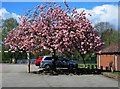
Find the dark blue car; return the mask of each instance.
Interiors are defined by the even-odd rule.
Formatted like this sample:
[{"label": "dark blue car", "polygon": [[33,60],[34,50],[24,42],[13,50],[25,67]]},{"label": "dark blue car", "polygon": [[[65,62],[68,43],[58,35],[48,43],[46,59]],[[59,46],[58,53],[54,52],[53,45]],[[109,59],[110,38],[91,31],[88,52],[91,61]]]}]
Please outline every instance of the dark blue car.
[{"label": "dark blue car", "polygon": [[[56,68],[70,68],[74,69],[78,67],[78,63],[72,60],[68,59],[64,57],[59,56],[55,58],[55,62]],[[42,59],[41,63],[40,61],[40,66],[38,67],[42,68],[49,69],[53,67],[54,65],[53,66],[53,62],[52,58],[53,60],[52,56],[44,56]]]}]

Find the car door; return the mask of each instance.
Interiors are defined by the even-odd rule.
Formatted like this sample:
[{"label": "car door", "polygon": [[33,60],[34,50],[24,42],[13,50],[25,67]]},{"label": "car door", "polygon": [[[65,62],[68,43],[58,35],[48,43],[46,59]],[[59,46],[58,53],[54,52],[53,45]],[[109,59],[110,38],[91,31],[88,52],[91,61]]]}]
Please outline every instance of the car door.
[{"label": "car door", "polygon": [[68,64],[68,61],[66,59],[62,59],[61,61],[61,65],[63,68],[67,68]]},{"label": "car door", "polygon": [[56,67],[61,67],[62,63],[61,60],[56,60],[55,64],[56,62]]}]

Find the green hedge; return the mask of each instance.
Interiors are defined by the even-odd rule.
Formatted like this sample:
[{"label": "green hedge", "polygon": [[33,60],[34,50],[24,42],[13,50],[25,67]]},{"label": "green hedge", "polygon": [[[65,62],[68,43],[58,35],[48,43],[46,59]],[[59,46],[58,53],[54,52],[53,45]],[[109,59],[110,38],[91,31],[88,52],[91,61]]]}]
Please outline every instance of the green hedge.
[{"label": "green hedge", "polygon": [[[97,64],[86,64],[87,69],[89,67],[91,69],[92,69],[92,65],[93,65],[95,69]],[[85,65],[83,64],[78,64],[78,68],[85,68]]]}]

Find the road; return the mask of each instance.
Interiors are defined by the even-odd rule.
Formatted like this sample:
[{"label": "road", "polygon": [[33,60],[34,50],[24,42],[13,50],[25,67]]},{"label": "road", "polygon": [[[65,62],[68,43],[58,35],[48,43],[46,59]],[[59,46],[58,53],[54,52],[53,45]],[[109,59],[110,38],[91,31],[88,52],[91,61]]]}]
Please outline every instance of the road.
[{"label": "road", "polygon": [[[110,78],[105,77],[101,75],[57,75],[59,76],[55,75],[53,76],[51,75],[45,75],[29,73],[26,72],[27,68],[27,65],[19,64],[20,65],[16,64],[12,65],[8,64],[2,64],[2,87],[118,87],[118,81],[115,80]],[[31,69],[33,71],[38,69],[33,65],[32,64]],[[0,65],[1,67],[1,63]],[[1,75],[1,71],[0,73]]]}]

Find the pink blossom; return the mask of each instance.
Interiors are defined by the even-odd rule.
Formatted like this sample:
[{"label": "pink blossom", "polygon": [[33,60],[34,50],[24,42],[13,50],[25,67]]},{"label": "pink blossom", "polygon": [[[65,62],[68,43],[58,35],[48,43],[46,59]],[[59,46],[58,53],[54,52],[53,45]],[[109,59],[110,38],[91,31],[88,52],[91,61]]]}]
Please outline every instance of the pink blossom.
[{"label": "pink blossom", "polygon": [[[77,49],[80,53],[81,54],[85,54],[91,51],[95,51],[101,48],[103,44],[97,32],[98,31],[95,31],[93,26],[90,21],[86,18],[86,14],[85,11],[80,12],[82,13],[77,13],[76,8],[71,11],[65,0],[66,10],[62,9],[59,5],[55,6],[47,7],[47,5],[41,5],[34,8],[33,12],[31,11],[32,12],[29,11],[26,16],[21,16],[21,21],[18,27],[16,28],[19,30],[13,30],[9,32],[6,39],[5,40],[5,45],[9,45],[10,49],[13,50],[17,50],[16,46],[17,47],[22,50],[30,51],[34,50],[35,51],[41,51],[44,49],[48,50],[52,52],[55,50],[59,52],[63,52],[68,51],[74,52]],[[70,11],[73,15],[70,15],[66,12]],[[40,13],[37,16],[36,12]]]}]

